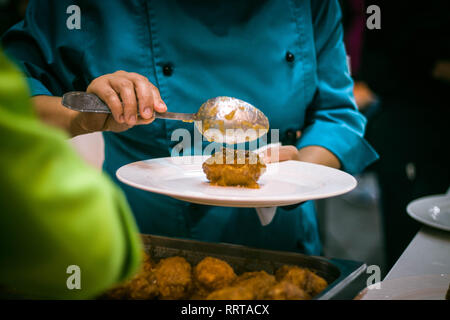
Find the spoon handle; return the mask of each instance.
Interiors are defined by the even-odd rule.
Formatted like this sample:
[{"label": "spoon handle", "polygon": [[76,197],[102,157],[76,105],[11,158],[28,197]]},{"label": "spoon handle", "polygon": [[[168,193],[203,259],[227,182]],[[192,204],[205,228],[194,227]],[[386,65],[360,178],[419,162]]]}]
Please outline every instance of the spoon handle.
[{"label": "spoon handle", "polygon": [[196,120],[196,114],[194,113],[181,113],[167,112],[163,113],[155,112],[155,118],[173,120],[179,120],[189,122],[191,122]]},{"label": "spoon handle", "polygon": [[[63,95],[62,102],[63,106],[73,110],[81,112],[102,113],[111,113],[109,108],[97,95],[89,93],[83,92],[69,92]],[[155,112],[155,118],[175,120],[190,121],[194,121],[196,114],[194,113],[179,113],[169,112],[161,113]]]}]

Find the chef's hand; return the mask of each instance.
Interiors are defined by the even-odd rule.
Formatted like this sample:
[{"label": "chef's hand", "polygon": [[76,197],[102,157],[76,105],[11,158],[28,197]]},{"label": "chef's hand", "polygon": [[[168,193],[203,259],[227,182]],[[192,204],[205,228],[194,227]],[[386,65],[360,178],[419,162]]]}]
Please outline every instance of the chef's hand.
[{"label": "chef's hand", "polygon": [[291,160],[300,160],[299,157],[299,151],[296,147],[291,145],[286,145],[288,146],[283,146],[270,148],[265,151],[264,154],[264,162],[267,163],[281,162]]},{"label": "chef's hand", "polygon": [[[267,149],[264,154],[264,158],[266,163],[277,161],[281,162],[283,161],[294,160],[314,163],[328,166],[339,169],[341,166],[340,162],[336,156],[325,148],[318,146],[311,146],[305,147],[299,150],[295,146],[290,145]],[[303,204],[304,202],[288,206],[280,207],[286,210],[292,210]],[[273,154],[274,152],[278,153],[278,156]]]},{"label": "chef's hand", "polygon": [[95,94],[108,105],[113,114],[103,114],[79,113],[76,117],[75,123],[83,130],[88,132],[101,131],[113,131],[117,132],[124,131],[136,125],[142,125],[152,123],[155,120],[154,111],[163,113],[167,111],[167,108],[161,97],[158,89],[145,77],[136,73],[131,73],[123,71],[118,71],[114,73],[104,75],[93,80],[86,91]]},{"label": "chef's hand", "polygon": [[363,111],[376,101],[376,96],[374,93],[368,86],[365,82],[361,81],[356,81],[354,85],[354,91],[353,89],[355,100],[357,106],[360,111]]},{"label": "chef's hand", "polygon": [[[311,146],[305,147],[299,150],[295,146],[287,145],[266,150],[264,154],[264,159],[265,163],[277,162],[281,162],[291,160],[301,161],[313,163],[328,166],[333,168],[340,169],[341,165],[339,159],[331,152],[325,148],[318,146]],[[279,154],[274,154],[274,152]]]}]

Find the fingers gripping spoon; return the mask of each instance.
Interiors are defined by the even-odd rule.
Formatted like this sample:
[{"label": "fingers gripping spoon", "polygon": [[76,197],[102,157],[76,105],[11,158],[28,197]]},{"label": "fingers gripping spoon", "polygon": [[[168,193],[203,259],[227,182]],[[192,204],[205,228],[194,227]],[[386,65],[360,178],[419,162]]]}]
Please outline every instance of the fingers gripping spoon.
[{"label": "fingers gripping spoon", "polygon": [[[230,97],[217,97],[208,100],[202,104],[197,113],[179,113],[169,112],[161,113],[155,112],[155,118],[174,120],[180,120],[186,122],[194,122],[197,128],[209,141],[213,141],[221,143],[235,144],[255,140],[269,131],[269,122],[266,116],[258,109],[252,105],[242,100]],[[109,108],[97,95],[83,92],[70,92],[63,95],[62,104],[66,107],[79,112],[106,113],[111,113]]]}]

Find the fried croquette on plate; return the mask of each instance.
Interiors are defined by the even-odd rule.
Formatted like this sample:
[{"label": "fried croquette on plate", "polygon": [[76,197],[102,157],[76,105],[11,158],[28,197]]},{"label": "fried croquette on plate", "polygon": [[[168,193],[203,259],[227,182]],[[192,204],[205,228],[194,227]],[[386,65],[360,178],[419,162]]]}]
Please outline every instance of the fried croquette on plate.
[{"label": "fried croquette on plate", "polygon": [[285,265],[278,269],[276,273],[276,277],[278,281],[287,281],[297,286],[313,297],[323,291],[328,285],[326,280],[307,269],[294,266]]},{"label": "fried croquette on plate", "polygon": [[192,285],[192,270],[191,266],[184,258],[177,256],[161,260],[155,268],[155,272],[159,293],[159,297],[162,299],[174,300],[179,299],[187,299],[190,293]]},{"label": "fried croquette on plate", "polygon": [[266,166],[258,154],[244,150],[222,149],[221,151],[217,152],[209,158],[203,163],[203,170],[211,184],[211,185],[222,186],[238,186],[257,189],[259,185],[257,182],[266,169]]},{"label": "fried croquette on plate", "polygon": [[194,279],[197,288],[202,289],[206,291],[211,291],[223,288],[231,284],[235,279],[236,275],[232,267],[226,262],[222,260],[215,258],[211,257],[207,257],[200,261],[194,269]]},{"label": "fried croquette on plate", "polygon": [[303,290],[298,287],[290,282],[284,280],[274,285],[266,291],[265,299],[272,300],[310,300],[311,296]]},{"label": "fried croquette on plate", "polygon": [[156,277],[154,273],[152,268],[153,264],[148,254],[144,253],[143,256],[143,262],[141,266],[139,271],[129,280],[117,286],[110,290],[105,294],[103,298],[107,299],[134,300],[144,300],[155,299],[158,295],[159,291],[156,282]]}]

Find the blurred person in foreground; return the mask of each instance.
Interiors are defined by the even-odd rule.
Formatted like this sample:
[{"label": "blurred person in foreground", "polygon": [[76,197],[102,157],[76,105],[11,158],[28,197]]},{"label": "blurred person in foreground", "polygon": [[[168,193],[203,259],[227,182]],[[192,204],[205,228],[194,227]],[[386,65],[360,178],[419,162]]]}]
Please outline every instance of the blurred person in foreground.
[{"label": "blurred person in foreground", "polygon": [[[115,284],[128,278],[137,268],[140,262],[141,245],[134,219],[122,193],[109,179],[84,163],[67,142],[67,134],[42,124],[36,115],[29,99],[29,92],[24,78],[13,64],[9,62],[0,50],[0,209],[1,213],[0,224],[0,297],[7,298],[82,299],[95,297]],[[79,266],[81,273],[81,289],[69,290],[66,283],[70,275],[66,272],[70,265]]]}]

